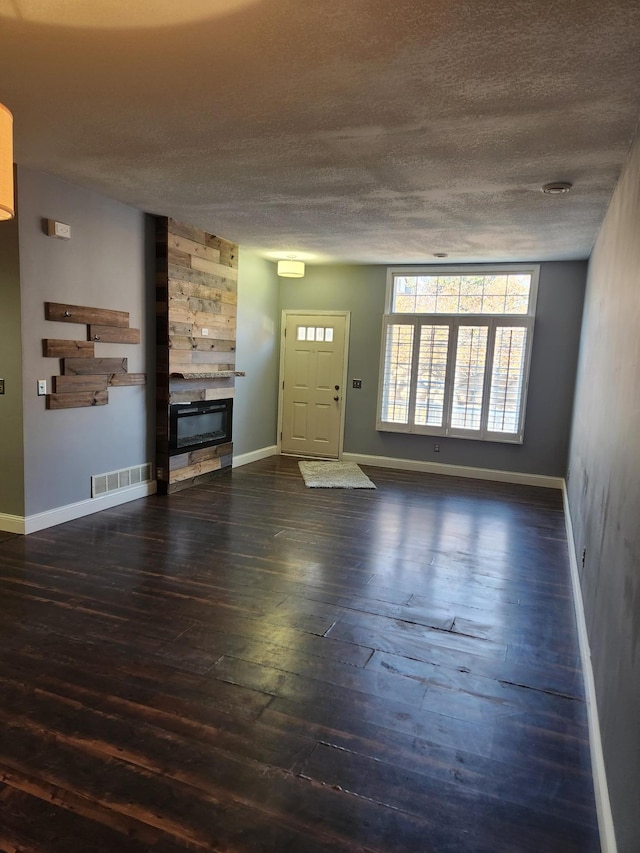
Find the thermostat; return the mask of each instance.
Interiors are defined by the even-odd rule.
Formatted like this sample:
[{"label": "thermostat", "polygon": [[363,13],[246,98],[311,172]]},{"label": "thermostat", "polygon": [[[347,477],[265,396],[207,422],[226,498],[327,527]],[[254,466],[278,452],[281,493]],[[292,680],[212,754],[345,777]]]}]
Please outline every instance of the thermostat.
[{"label": "thermostat", "polygon": [[64,239],[70,239],[71,235],[71,230],[70,225],[55,220],[49,219],[47,221],[47,232],[48,236]]}]

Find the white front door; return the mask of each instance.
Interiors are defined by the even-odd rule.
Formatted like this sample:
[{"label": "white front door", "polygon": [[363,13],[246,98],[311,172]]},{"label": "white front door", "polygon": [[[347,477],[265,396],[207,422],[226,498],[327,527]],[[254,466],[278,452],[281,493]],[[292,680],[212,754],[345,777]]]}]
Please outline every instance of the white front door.
[{"label": "white front door", "polygon": [[344,408],[344,383],[346,379],[345,360],[348,314],[329,314],[285,313],[283,387],[281,391],[281,454],[338,458],[340,453]]}]

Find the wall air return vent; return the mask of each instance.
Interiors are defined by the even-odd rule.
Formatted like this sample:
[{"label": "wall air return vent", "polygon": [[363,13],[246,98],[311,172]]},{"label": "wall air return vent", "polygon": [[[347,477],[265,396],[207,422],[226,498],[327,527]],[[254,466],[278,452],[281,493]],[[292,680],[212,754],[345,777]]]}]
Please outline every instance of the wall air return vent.
[{"label": "wall air return vent", "polygon": [[150,463],[146,463],[141,465],[93,476],[91,478],[91,497],[95,498],[132,487],[151,480],[152,469]]}]

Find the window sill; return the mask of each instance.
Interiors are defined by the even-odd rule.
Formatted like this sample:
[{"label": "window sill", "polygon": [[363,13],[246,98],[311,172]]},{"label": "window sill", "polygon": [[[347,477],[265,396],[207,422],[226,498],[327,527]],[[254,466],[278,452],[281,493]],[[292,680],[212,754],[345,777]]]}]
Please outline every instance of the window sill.
[{"label": "window sill", "polygon": [[470,432],[448,431],[438,428],[428,429],[430,428],[410,429],[404,425],[399,425],[388,423],[378,423],[376,426],[376,431],[394,433],[410,436],[443,438],[469,440],[500,444],[519,445],[523,445],[523,435],[510,435],[506,436],[494,433],[487,433],[483,435]]}]

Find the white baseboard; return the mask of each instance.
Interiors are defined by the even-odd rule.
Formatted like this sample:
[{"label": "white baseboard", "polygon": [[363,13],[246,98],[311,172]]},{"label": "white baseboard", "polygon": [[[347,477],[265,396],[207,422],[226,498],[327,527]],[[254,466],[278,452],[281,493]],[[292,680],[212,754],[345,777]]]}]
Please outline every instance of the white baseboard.
[{"label": "white baseboard", "polygon": [[528,485],[559,489],[563,488],[564,478],[534,474],[463,466],[438,463],[419,460],[413,460],[352,453],[343,453],[342,460],[360,464],[381,467],[477,479]]},{"label": "white baseboard", "polygon": [[25,521],[24,517],[2,513],[0,513],[0,531],[18,534],[25,534]]},{"label": "white baseboard", "polygon": [[105,510],[153,494],[157,491],[157,484],[155,479],[144,483],[110,493],[100,497],[85,500],[28,516],[23,519],[24,528],[22,532],[28,534]]},{"label": "white baseboard", "polygon": [[277,454],[277,446],[273,445],[243,454],[233,457],[233,468],[239,467],[266,458],[273,456]]},{"label": "white baseboard", "polygon": [[562,488],[573,594],[586,699],[592,770],[602,853],[616,853],[617,846],[609,796],[601,737],[593,671],[576,553],[570,509],[565,482]]}]

